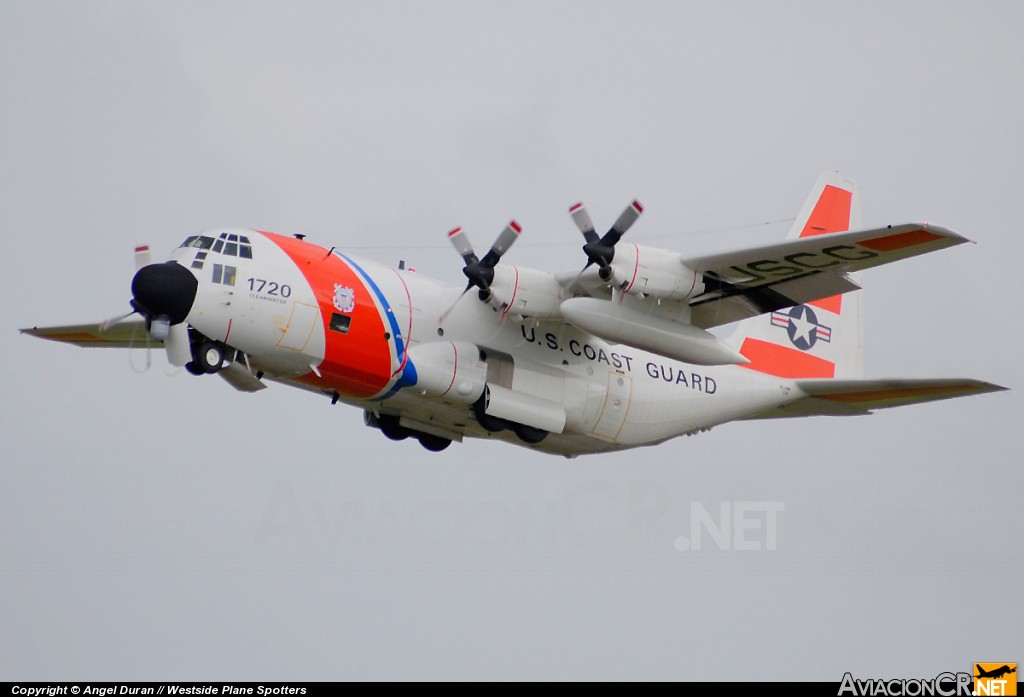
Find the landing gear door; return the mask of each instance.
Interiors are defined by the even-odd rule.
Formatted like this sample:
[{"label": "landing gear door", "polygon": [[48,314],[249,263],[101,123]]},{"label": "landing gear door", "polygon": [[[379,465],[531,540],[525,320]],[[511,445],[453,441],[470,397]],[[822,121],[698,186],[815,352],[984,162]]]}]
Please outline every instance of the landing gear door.
[{"label": "landing gear door", "polygon": [[632,391],[632,379],[629,375],[616,371],[610,371],[608,377],[609,381],[605,401],[600,415],[591,435],[613,441],[617,438],[623,427],[630,406]]}]

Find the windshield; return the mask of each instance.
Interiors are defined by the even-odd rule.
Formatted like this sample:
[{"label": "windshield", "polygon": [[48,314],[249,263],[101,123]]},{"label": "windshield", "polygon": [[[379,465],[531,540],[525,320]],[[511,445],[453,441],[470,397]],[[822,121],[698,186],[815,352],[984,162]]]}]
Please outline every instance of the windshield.
[{"label": "windshield", "polygon": [[181,244],[179,248],[187,248],[192,247],[206,250],[211,248],[214,242],[213,238],[205,236],[190,236]]}]

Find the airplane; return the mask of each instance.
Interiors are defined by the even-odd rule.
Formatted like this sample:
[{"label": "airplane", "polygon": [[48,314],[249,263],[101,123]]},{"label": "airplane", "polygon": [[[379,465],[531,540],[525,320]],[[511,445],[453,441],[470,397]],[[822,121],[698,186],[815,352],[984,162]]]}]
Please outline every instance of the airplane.
[{"label": "airplane", "polygon": [[[24,334],[85,347],[163,346],[170,363],[198,376],[217,375],[240,392],[257,392],[273,381],[363,409],[365,423],[393,440],[414,439],[431,452],[467,438],[488,438],[567,457],[650,446],[737,420],[866,415],[880,409],[1000,391],[1001,386],[970,379],[865,379],[862,375],[861,271],[969,241],[942,226],[912,223],[862,229],[858,188],[835,171],[820,176],[785,241],[735,251],[695,256],[630,242],[623,237],[644,211],[639,201],[632,202],[604,235],[599,235],[583,203],[568,211],[584,238],[582,271],[557,274],[502,262],[522,229],[513,219],[481,259],[460,227],[448,236],[464,263],[465,286],[446,283],[291,236],[250,229],[216,229],[187,237],[166,262],[150,263],[148,247],[137,248],[130,312],[103,323],[24,329]],[[732,323],[732,333],[708,331]]]},{"label": "airplane", "polygon": [[998,679],[1008,674],[1016,673],[1016,666],[1012,667],[1007,664],[989,671],[983,670],[980,666],[976,664],[976,670],[978,671],[975,677],[980,678],[989,678]]}]

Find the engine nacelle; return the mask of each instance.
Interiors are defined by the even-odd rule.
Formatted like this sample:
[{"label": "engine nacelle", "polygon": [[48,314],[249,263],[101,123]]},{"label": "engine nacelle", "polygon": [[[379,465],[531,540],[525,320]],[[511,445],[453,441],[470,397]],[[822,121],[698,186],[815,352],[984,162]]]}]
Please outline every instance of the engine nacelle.
[{"label": "engine nacelle", "polygon": [[463,342],[445,342],[439,341],[415,345],[408,350],[408,358],[416,371],[417,381],[413,389],[428,395],[448,398],[466,403],[474,403],[483,393],[486,385],[487,373],[486,364],[480,360],[479,350],[474,344]]},{"label": "engine nacelle", "polygon": [[535,318],[560,318],[561,287],[552,273],[530,268],[499,264],[494,270],[494,278],[491,285],[494,300],[508,315]]},{"label": "engine nacelle", "polygon": [[704,292],[703,276],[685,266],[679,253],[663,249],[632,244],[619,244],[615,250],[611,281],[613,285],[630,294],[651,296],[662,299],[675,300],[683,300]]}]

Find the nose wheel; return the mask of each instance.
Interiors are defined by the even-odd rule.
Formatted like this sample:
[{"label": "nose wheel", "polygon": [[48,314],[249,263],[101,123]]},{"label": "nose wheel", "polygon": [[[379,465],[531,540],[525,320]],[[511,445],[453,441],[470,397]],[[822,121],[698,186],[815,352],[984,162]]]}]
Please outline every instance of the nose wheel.
[{"label": "nose wheel", "polygon": [[226,356],[225,348],[218,343],[210,340],[202,340],[195,349],[192,362],[187,363],[185,367],[188,372],[194,375],[215,374],[223,368]]}]

